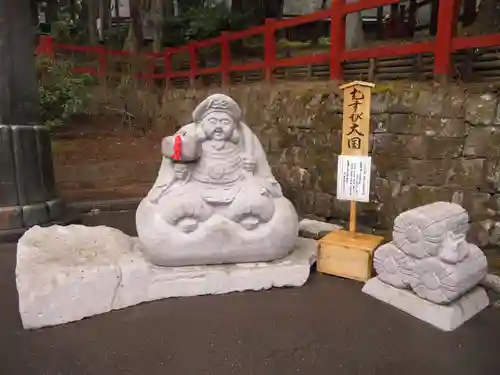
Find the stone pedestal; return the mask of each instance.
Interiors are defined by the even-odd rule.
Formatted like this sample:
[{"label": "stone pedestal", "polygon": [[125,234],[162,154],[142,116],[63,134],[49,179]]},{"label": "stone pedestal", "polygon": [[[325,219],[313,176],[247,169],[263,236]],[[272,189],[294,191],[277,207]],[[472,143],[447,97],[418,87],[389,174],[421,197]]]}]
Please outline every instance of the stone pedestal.
[{"label": "stone pedestal", "polygon": [[489,304],[489,299],[484,289],[480,287],[475,288],[456,301],[448,305],[440,305],[430,302],[419,297],[409,290],[395,288],[381,281],[376,277],[367,282],[361,291],[400,310],[407,313],[444,331],[451,331],[457,328],[486,308]]},{"label": "stone pedestal", "polygon": [[70,225],[71,226],[33,227],[18,242],[16,274],[20,313],[24,328],[36,328],[61,324],[149,301],[173,297],[221,294],[238,291],[268,289],[273,287],[302,286],[309,277],[311,265],[316,261],[316,241],[299,238],[293,251],[283,259],[271,262],[247,263],[205,266],[163,267],[154,266],[144,259],[139,240],[128,236],[113,228]]},{"label": "stone pedestal", "polygon": [[0,231],[22,230],[29,227],[57,220],[61,218],[63,211],[63,205],[57,198],[55,187],[51,152],[50,135],[47,129],[43,126],[17,125],[0,125]]}]

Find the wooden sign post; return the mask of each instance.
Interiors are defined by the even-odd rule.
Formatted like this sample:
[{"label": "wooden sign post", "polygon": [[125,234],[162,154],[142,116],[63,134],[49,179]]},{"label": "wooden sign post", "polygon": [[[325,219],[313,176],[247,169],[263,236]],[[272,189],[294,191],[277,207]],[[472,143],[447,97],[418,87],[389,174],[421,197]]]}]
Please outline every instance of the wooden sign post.
[{"label": "wooden sign post", "polygon": [[371,90],[375,85],[369,82],[355,81],[340,87],[344,93],[342,143],[342,153],[339,157],[337,176],[337,199],[341,200],[350,201],[349,231],[340,230],[332,232],[320,240],[318,260],[318,270],[321,272],[362,281],[368,280],[372,274],[372,254],[382,241],[383,237],[360,233],[356,232],[356,202],[369,202],[371,166],[371,157],[368,156],[370,137]]},{"label": "wooden sign post", "polygon": [[[371,90],[375,85],[371,83],[359,81],[355,81],[339,87],[344,93],[342,136],[342,146],[341,150],[342,156],[368,156],[370,136],[371,95]],[[355,234],[356,229],[356,200],[352,199],[350,205],[349,233]],[[341,181],[341,183],[348,184],[353,185],[352,181]],[[363,201],[368,201],[369,199],[360,199]],[[371,165],[371,161],[365,160]],[[368,188],[370,182],[368,177]],[[369,188],[367,192],[369,195]]]}]

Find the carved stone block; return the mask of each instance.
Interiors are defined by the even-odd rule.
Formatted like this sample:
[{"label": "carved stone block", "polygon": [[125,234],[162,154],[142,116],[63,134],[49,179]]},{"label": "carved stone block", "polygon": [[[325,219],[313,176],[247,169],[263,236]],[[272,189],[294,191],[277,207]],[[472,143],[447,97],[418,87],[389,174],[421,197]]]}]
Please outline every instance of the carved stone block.
[{"label": "carved stone block", "polygon": [[[431,204],[419,207],[405,212],[401,214],[395,219],[393,233],[393,240],[398,248],[408,255],[417,258],[423,258],[437,255],[442,246],[444,241],[453,241],[457,243],[465,239],[465,235],[468,229],[468,216],[466,211],[459,205],[446,202],[436,202]],[[448,239],[444,239],[448,235],[452,237]]]},{"label": "carved stone block", "polygon": [[309,277],[310,267],[316,260],[316,241],[299,238],[291,253],[280,261],[223,265],[175,267],[157,267],[148,262],[142,254],[141,243],[137,238],[132,238],[115,229],[103,226],[91,227],[72,225],[71,226],[33,227],[19,240],[17,251],[16,280],[19,297],[19,309],[24,328],[36,328],[61,324],[149,301],[173,297],[219,294],[248,290],[262,290],[274,287],[302,286]]},{"label": "carved stone block", "polygon": [[[485,291],[480,292],[476,287],[487,274],[487,260],[483,252],[476,246],[466,241],[466,236],[469,226],[467,213],[460,205],[446,202],[436,202],[400,214],[395,220],[393,234],[393,241],[378,248],[374,255],[374,267],[378,276],[367,284],[363,291],[419,318],[427,321],[443,329],[454,328],[488,305]],[[460,311],[470,307],[467,311]],[[425,312],[419,311],[424,308]]]}]

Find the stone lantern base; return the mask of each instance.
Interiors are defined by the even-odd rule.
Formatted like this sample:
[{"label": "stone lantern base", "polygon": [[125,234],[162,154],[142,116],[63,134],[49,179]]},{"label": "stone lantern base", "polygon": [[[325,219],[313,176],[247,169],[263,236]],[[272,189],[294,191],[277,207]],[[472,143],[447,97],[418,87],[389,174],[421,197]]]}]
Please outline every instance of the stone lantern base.
[{"label": "stone lantern base", "polygon": [[64,212],[64,203],[58,199],[55,187],[50,138],[50,134],[47,128],[43,126],[19,125],[0,125],[0,239],[21,234],[27,229],[35,225],[44,225],[54,222],[58,222],[62,219]]}]

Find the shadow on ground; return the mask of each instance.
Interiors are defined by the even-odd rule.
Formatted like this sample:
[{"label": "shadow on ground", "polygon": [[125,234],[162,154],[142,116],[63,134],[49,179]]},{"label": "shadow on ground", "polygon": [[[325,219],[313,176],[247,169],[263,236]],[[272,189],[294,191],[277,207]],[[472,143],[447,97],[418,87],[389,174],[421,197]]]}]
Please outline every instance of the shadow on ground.
[{"label": "shadow on ground", "polygon": [[[413,375],[453,374],[458,375],[494,375],[500,373],[500,309],[488,309],[453,333],[443,333],[361,293],[360,283],[315,273],[304,287],[295,289],[279,289],[263,292],[235,293],[227,295],[171,299],[147,303],[61,326],[31,331],[23,331],[18,313],[14,275],[15,263],[15,245],[2,245],[0,249],[0,294],[3,300],[0,315],[0,375],[107,375],[120,374],[155,375],[221,375],[228,374],[273,375],[309,374],[326,375],[356,374]],[[89,225],[109,224],[134,234],[133,213],[106,213],[87,217],[83,220]]]}]

